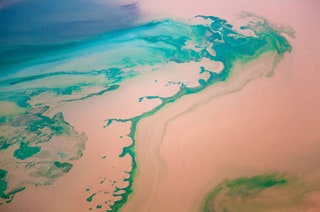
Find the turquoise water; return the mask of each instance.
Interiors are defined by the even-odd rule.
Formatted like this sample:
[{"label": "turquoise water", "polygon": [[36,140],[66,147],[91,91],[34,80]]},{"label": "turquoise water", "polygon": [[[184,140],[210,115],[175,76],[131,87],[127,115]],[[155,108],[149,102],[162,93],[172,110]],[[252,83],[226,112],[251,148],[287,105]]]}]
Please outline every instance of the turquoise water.
[{"label": "turquoise water", "polygon": [[[162,71],[157,67],[169,64],[184,64],[190,62],[199,62],[204,59],[221,62],[223,66],[222,72],[217,73],[202,66],[197,67],[195,71],[200,74],[200,78],[194,79],[198,85],[190,86],[186,81],[172,82],[180,86],[178,91],[171,96],[145,95],[136,100],[142,104],[146,100],[158,99],[162,102],[153,108],[139,115],[125,119],[116,117],[107,119],[104,128],[116,122],[131,122],[131,131],[127,136],[133,141],[132,145],[123,149],[120,158],[128,154],[132,157],[132,167],[129,178],[124,180],[130,182],[124,193],[117,195],[123,198],[111,205],[112,210],[116,211],[127,202],[129,194],[133,192],[132,187],[136,168],[134,144],[137,124],[143,118],[155,113],[166,105],[174,102],[185,95],[197,93],[217,82],[226,82],[236,63],[247,63],[256,59],[264,53],[275,52],[277,58],[281,59],[285,53],[291,51],[291,47],[286,38],[277,31],[269,26],[267,21],[247,14],[248,24],[236,29],[225,20],[212,16],[197,16],[193,22],[185,21],[178,21],[170,19],[155,21],[127,29],[115,31],[80,42],[69,44],[50,45],[50,49],[55,50],[31,60],[27,60],[20,63],[6,64],[1,67],[0,94],[0,105],[3,109],[0,119],[0,145],[2,154],[13,149],[16,154],[8,156],[0,162],[0,166],[3,172],[2,183],[4,185],[11,180],[8,173],[14,176],[15,172],[12,164],[21,164],[21,159],[28,164],[16,166],[24,169],[30,179],[26,182],[15,182],[13,187],[22,188],[28,184],[39,185],[51,184],[57,178],[72,170],[73,160],[81,158],[84,147],[85,137],[74,130],[60,112],[50,118],[43,114],[51,107],[68,102],[80,102],[92,97],[105,95],[119,89],[128,80],[149,72]],[[44,150],[47,144],[54,141],[59,136],[74,141],[70,144],[76,151],[60,149]],[[4,196],[12,191],[2,185],[0,192]],[[53,97],[47,101],[38,98],[49,94]],[[91,202],[98,191],[88,196],[87,202]],[[14,109],[10,110],[4,109],[9,103]],[[43,167],[45,163],[50,168],[45,171]],[[95,208],[102,208],[98,204]],[[244,33],[250,31],[251,35]],[[108,160],[108,156],[102,159]]]}]

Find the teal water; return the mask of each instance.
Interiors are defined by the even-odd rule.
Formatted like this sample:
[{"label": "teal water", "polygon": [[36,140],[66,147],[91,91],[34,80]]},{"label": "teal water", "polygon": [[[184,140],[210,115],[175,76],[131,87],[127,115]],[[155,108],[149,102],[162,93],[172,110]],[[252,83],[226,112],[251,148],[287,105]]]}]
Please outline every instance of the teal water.
[{"label": "teal water", "polygon": [[[1,113],[0,124],[0,138],[1,154],[15,147],[15,154],[8,157],[0,162],[0,166],[5,174],[12,168],[10,164],[19,164],[22,159],[29,164],[19,167],[26,170],[31,180],[23,184],[45,185],[52,183],[55,179],[72,170],[73,159],[80,159],[84,148],[84,137],[74,130],[60,113],[51,118],[44,115],[45,111],[53,105],[68,102],[80,102],[95,96],[104,95],[119,89],[127,80],[148,72],[159,71],[157,67],[171,63],[181,64],[191,62],[199,62],[204,59],[221,62],[223,66],[223,71],[217,73],[200,66],[195,71],[209,77],[196,79],[198,86],[190,86],[185,82],[174,82],[180,86],[178,92],[168,97],[144,95],[136,101],[143,103],[144,99],[150,100],[155,99],[162,100],[159,105],[139,115],[125,119],[115,117],[106,120],[105,128],[116,122],[131,122],[131,131],[127,136],[133,141],[131,146],[125,147],[120,155],[122,157],[128,154],[132,157],[132,167],[129,178],[124,180],[130,183],[123,194],[118,194],[122,199],[110,205],[113,211],[118,211],[127,201],[132,189],[136,168],[134,144],[137,124],[144,117],[151,116],[166,105],[174,102],[183,96],[200,92],[214,83],[226,81],[236,63],[247,63],[256,59],[264,53],[277,52],[277,58],[281,59],[285,53],[291,51],[291,46],[283,35],[278,31],[270,27],[267,21],[261,18],[250,20],[251,15],[247,14],[248,24],[243,26],[238,30],[225,20],[212,16],[199,16],[195,18],[195,22],[168,20],[155,21],[127,29],[112,32],[81,42],[50,47],[54,51],[34,59],[7,65],[2,67],[0,75],[0,108],[9,102],[25,110],[6,111]],[[62,149],[51,150],[50,156],[43,156],[49,153],[43,150],[47,143],[53,142],[59,136],[72,140],[76,152],[66,152]],[[52,94],[53,98],[48,102],[37,99],[36,104],[30,102],[44,94]],[[50,165],[50,169],[44,172],[43,167],[44,162]],[[96,193],[89,195],[87,201],[91,202]],[[7,177],[2,179],[3,185],[11,179]],[[2,186],[2,193],[8,192],[7,186]],[[251,35],[245,35],[244,31],[251,31]],[[17,186],[21,186],[21,182],[16,182]],[[103,207],[97,204],[96,208]],[[19,132],[20,137],[15,136]],[[41,182],[36,181],[41,178]]]}]

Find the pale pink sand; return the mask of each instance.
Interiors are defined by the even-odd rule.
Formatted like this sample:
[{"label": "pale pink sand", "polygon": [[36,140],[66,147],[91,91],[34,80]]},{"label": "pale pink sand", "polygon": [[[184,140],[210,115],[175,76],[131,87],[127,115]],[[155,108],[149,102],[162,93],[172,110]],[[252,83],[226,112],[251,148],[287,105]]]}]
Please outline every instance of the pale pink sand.
[{"label": "pale pink sand", "polygon": [[[196,104],[203,99],[210,98],[215,91],[215,87],[210,88],[199,95],[186,97],[172,105],[168,106],[152,117],[144,119],[139,126],[137,136],[137,151],[138,173],[134,188],[134,193],[122,211],[196,211],[200,206],[205,195],[224,179],[264,173],[270,171],[290,172],[296,174],[304,179],[311,179],[306,183],[313,183],[319,186],[320,144],[319,128],[320,124],[320,96],[319,87],[320,75],[318,71],[320,67],[320,47],[318,39],[320,35],[319,29],[314,25],[320,21],[320,17],[318,13],[319,5],[316,1],[303,2],[299,1],[225,1],[221,3],[198,1],[163,1],[155,3],[146,0],[146,10],[159,12],[159,16],[166,14],[188,17],[198,14],[207,14],[234,19],[233,14],[244,10],[258,14],[275,23],[290,25],[296,32],[296,40],[290,39],[293,46],[293,53],[285,55],[284,59],[276,69],[274,78],[263,78],[251,82],[240,91],[215,98],[201,105]],[[319,202],[319,195],[313,195],[313,202]],[[197,105],[191,111],[192,105]],[[188,112],[181,115],[184,111]]]}]

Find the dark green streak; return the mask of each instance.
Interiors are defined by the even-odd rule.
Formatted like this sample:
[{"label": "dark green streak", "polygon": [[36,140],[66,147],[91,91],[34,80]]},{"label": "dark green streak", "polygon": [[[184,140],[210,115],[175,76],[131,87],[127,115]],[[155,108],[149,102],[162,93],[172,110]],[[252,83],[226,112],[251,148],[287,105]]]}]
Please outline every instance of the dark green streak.
[{"label": "dark green streak", "polygon": [[[83,72],[71,71],[67,72],[65,71],[49,73],[36,75],[18,78],[11,79],[2,81],[0,81],[0,85],[14,85],[26,82],[28,82],[43,79],[50,77],[58,76],[61,77],[70,77],[79,75],[82,76],[97,76],[101,75],[105,76],[109,79],[114,79],[119,75],[122,73],[120,69],[119,70],[115,68],[110,68],[112,69],[100,70],[92,70],[88,72]],[[113,73],[116,69],[117,71],[118,72],[114,73]]]},{"label": "dark green streak", "polygon": [[86,202],[91,202],[92,201],[94,196],[98,194],[96,193],[95,193],[91,195],[86,199],[88,201]]},{"label": "dark green streak", "polygon": [[232,196],[239,196],[244,197],[257,195],[258,194],[265,189],[266,189],[270,187],[283,185],[287,183],[287,180],[281,176],[280,176],[276,174],[268,174],[264,175],[261,175],[248,178],[245,177],[236,179],[231,181],[227,180],[225,183],[226,186],[229,190],[227,194],[227,195]]},{"label": "dark green streak", "polygon": [[220,184],[211,192],[206,196],[200,210],[205,212],[236,211],[259,211],[263,212],[272,211],[306,211],[310,208],[314,208],[314,202],[312,201],[314,192],[319,192],[318,184],[308,184],[304,182],[296,176],[286,174],[272,173],[264,174],[251,177],[242,177],[231,180],[226,180]]},{"label": "dark green streak", "polygon": [[93,96],[98,96],[110,91],[112,91],[117,89],[121,86],[119,85],[113,85],[109,87],[98,92],[89,94],[89,95],[79,98],[64,100],[61,102],[68,102],[82,100],[89,98]]},{"label": "dark green streak", "polygon": [[227,180],[221,184],[216,187],[206,198],[202,211],[207,212],[211,212],[215,211],[214,208],[214,199],[224,191],[229,198],[245,198],[254,197],[258,195],[266,189],[277,186],[282,186],[287,184],[287,179],[283,176],[276,173],[267,174],[250,177],[243,177],[232,180]]}]

